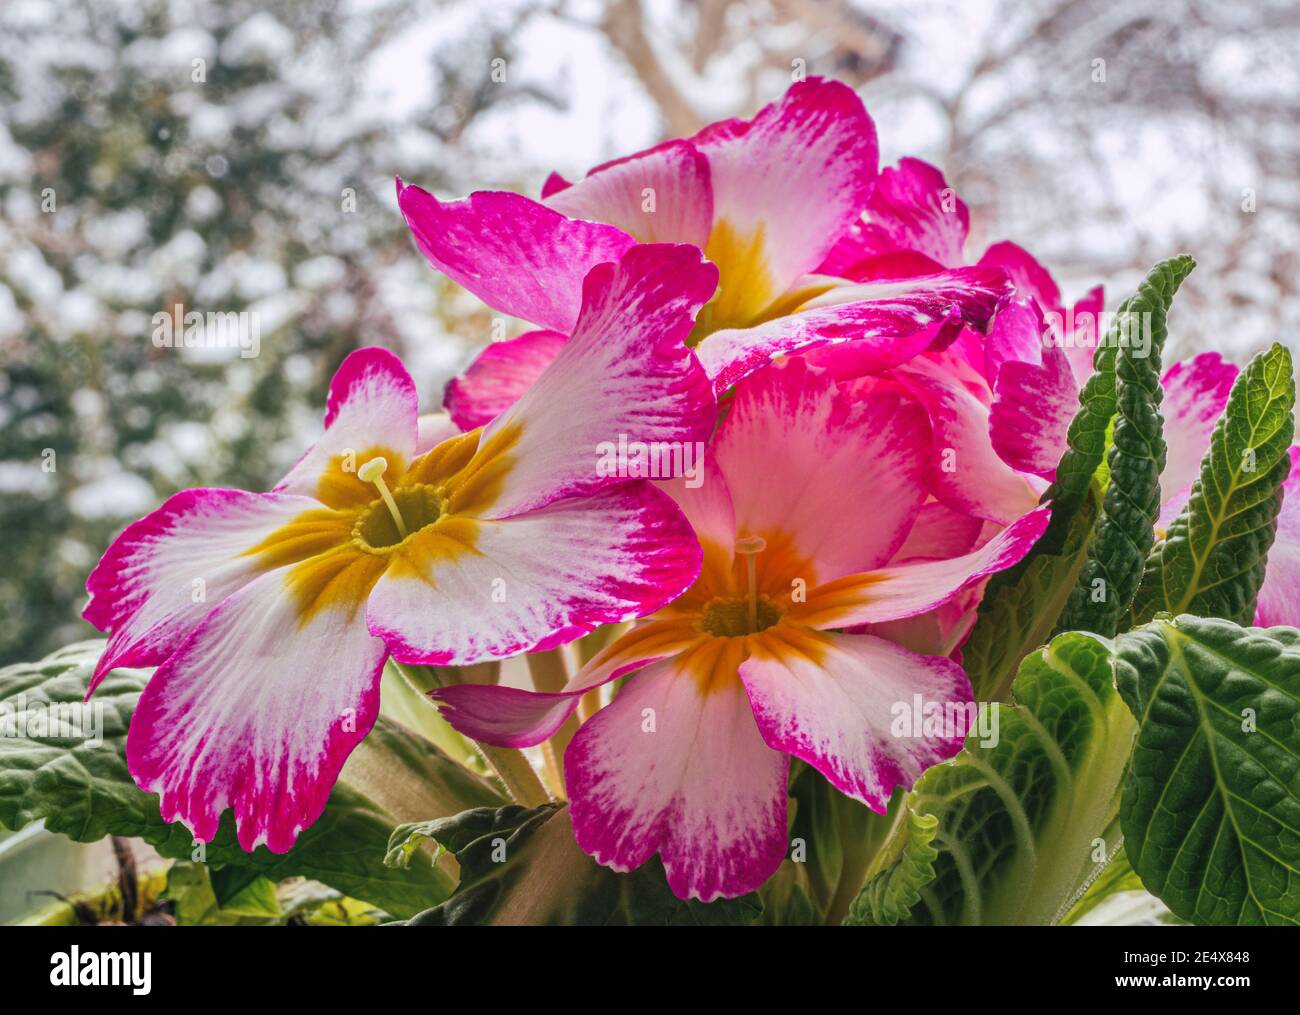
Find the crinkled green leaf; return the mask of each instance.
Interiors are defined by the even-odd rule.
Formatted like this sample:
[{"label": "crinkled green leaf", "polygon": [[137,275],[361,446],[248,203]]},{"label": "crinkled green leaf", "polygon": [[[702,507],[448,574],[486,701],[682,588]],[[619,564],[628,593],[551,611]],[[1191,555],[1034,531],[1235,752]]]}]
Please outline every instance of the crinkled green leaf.
[{"label": "crinkled green leaf", "polygon": [[940,823],[936,816],[908,811],[904,816],[907,834],[898,857],[867,884],[855,899],[843,924],[850,926],[893,926],[906,919],[921,900],[921,891],[938,876],[933,862],[939,858],[939,851],[932,845]]},{"label": "crinkled green leaf", "polygon": [[[1057,631],[1086,630],[1112,637],[1138,590],[1147,556],[1155,540],[1154,527],[1161,508],[1159,477],[1165,466],[1166,451],[1160,405],[1164,393],[1160,382],[1162,351],[1167,334],[1166,319],[1174,294],[1195,265],[1190,257],[1182,255],[1157,264],[1134,296],[1121,307],[1105,343],[1118,346],[1114,351],[1114,420],[1107,469],[1108,476],[1102,508],[1085,561],[1058,624]],[[1090,451],[1096,443],[1096,433],[1089,429],[1086,444]],[[1092,454],[1077,460],[1080,468],[1093,460]],[[1073,473],[1068,473],[1071,484],[1076,481]]]},{"label": "crinkled green leaf", "polygon": [[[981,747],[981,729],[972,731],[962,752],[953,760],[928,769],[905,800],[911,814],[936,817],[934,880],[916,887],[922,898],[901,922],[908,924],[1049,924],[1058,919],[1099,865],[1093,858],[1118,805],[1118,792],[1136,725],[1113,685],[1109,643],[1087,633],[1066,633],[1025,659],[1012,688],[1015,704],[986,704],[987,716],[998,715],[995,743]],[[899,834],[910,834],[912,828],[900,825]]]},{"label": "crinkled green leaf", "polygon": [[1217,617],[1248,625],[1255,617],[1257,593],[1264,580],[1267,555],[1274,538],[1286,480],[1291,466],[1289,451],[1294,434],[1295,389],[1291,355],[1284,346],[1277,344],[1251,361],[1234,382],[1224,414],[1219,419],[1186,508],[1172,524],[1165,540],[1152,551],[1145,579],[1132,609],[1135,623],[1147,622],[1158,612]]},{"label": "crinkled green leaf", "polygon": [[[230,880],[218,878],[219,871],[210,871],[210,880],[213,885],[214,895],[223,911],[242,915],[280,919],[283,915],[278,901],[276,883],[270,879],[260,875],[250,878],[233,893],[224,892],[230,887]],[[217,887],[220,883],[224,891],[218,894]],[[231,871],[237,868],[225,867],[223,871]]]},{"label": "crinkled green leaf", "polygon": [[1117,638],[1116,678],[1121,693],[1141,725],[1124,789],[1121,816],[1127,854],[1147,889],[1181,918],[1204,924],[1300,924],[1300,632],[1292,628],[1243,628],[1224,620],[1184,616],[1160,619]]},{"label": "crinkled green leaf", "polygon": [[433,819],[428,821],[402,824],[390,836],[384,862],[386,866],[401,869],[409,868],[424,843],[432,843],[434,848],[434,860],[442,852],[442,848],[437,842],[435,831],[440,828],[446,819]]},{"label": "crinkled green leaf", "polygon": [[1089,537],[1097,516],[1101,493],[1095,484],[1081,507],[1076,511],[1060,553],[1042,552],[1037,546],[1018,565],[991,577],[979,607],[977,621],[962,649],[962,660],[978,701],[1006,700],[1022,659],[1048,641],[1085,560]]},{"label": "crinkled green leaf", "polygon": [[[1080,407],[1073,418],[1067,433],[1067,448],[1058,464],[1054,481],[1041,499],[1053,506],[1052,517],[1047,530],[1035,549],[1041,552],[1059,554],[1063,552],[1077,512],[1084,506],[1099,471],[1104,465],[1117,399],[1115,362],[1118,349],[1117,343],[1110,341],[1098,342],[1093,359],[1094,370],[1079,392]],[[1131,302],[1131,298],[1119,307],[1122,313]]]},{"label": "crinkled green leaf", "polygon": [[451,899],[407,921],[411,925],[626,925],[751,924],[761,913],[757,895],[707,904],[677,899],[669,890],[661,864],[656,859],[625,875],[597,864],[576,845],[566,805],[550,804],[530,810],[517,805],[470,810],[451,818],[396,828],[391,839],[389,855],[399,862],[411,836],[430,836],[453,853],[461,869],[461,882]]},{"label": "crinkled green leaf", "polygon": [[[298,875],[317,880],[399,916],[413,914],[449,896],[456,879],[445,867],[421,863],[401,872],[382,864],[389,833],[396,823],[425,813],[456,813],[468,807],[500,803],[502,797],[486,780],[454,764],[428,742],[383,719],[350,758],[321,818],[305,831],[289,853],[273,854],[263,846],[248,854],[238,846],[231,812],[224,814],[217,837],[199,851],[188,828],[162,821],[157,796],[140,792],[129,775],[123,753],[130,714],[147,679],[148,670],[117,669],[106,676],[89,705],[102,722],[102,742],[54,735],[0,736],[0,823],[14,829],[43,818],[48,829],[85,843],[111,835],[144,838],[163,856],[188,859],[199,856],[214,867],[233,865],[247,868],[274,881]],[[0,724],[17,720],[16,709],[46,714],[50,702],[79,707],[103,642],[89,642],[64,649],[39,662],[0,669]]]},{"label": "crinkled green leaf", "polygon": [[[1042,499],[1053,507],[1048,530],[1021,563],[991,578],[981,603],[978,621],[963,649],[963,660],[979,700],[1005,700],[1021,660],[1056,632],[1078,628],[1113,633],[1114,623],[1091,615],[1096,580],[1109,602],[1100,607],[1118,616],[1138,587],[1146,547],[1150,545],[1158,504],[1157,478],[1163,461],[1158,410],[1160,353],[1169,303],[1194,262],[1184,256],[1157,264],[1134,296],[1124,302],[1094,356],[1095,371],[1080,392],[1080,408],[1071,423],[1067,449],[1058,466],[1056,480]],[[1151,356],[1143,358],[1125,341],[1144,314],[1150,314]],[[1112,467],[1118,467],[1120,483],[1112,483]]]}]

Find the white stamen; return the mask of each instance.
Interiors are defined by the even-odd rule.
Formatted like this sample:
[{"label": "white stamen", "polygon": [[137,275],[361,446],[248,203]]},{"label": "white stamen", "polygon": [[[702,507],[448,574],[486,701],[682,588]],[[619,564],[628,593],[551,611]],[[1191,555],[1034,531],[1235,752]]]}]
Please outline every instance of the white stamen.
[{"label": "white stamen", "polygon": [[374,484],[392,516],[399,534],[402,539],[408,538],[408,531],[395,502],[383,478],[388,465],[387,460],[380,455],[364,463],[357,471],[357,475],[362,481]]}]

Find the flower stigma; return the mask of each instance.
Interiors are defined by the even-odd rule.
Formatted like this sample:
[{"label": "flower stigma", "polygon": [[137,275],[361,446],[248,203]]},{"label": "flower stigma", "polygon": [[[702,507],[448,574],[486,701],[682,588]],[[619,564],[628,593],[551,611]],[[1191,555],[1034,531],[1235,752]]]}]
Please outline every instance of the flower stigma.
[{"label": "flower stigma", "polygon": [[400,537],[404,540],[409,534],[407,528],[396,503],[383,478],[385,472],[388,466],[386,459],[380,455],[369,460],[357,470],[357,475],[362,481],[374,484],[392,516]]}]

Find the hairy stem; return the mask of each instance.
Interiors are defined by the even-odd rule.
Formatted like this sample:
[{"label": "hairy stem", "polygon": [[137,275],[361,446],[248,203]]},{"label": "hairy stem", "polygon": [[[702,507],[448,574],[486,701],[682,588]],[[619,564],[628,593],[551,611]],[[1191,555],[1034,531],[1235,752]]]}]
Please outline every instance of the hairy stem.
[{"label": "hairy stem", "polygon": [[499,778],[512,798],[518,803],[527,807],[537,807],[550,802],[550,796],[525,755],[521,750],[479,743],[478,747],[490,767]]},{"label": "hairy stem", "polygon": [[[470,741],[509,794],[516,802],[528,807],[535,807],[549,802],[551,798],[525,755],[518,749],[499,747],[476,741]],[[401,666],[403,672],[410,672],[417,677],[417,685],[426,689],[464,681],[459,667]]]},{"label": "hairy stem", "polygon": [[[579,725],[577,714],[570,714],[563,724],[542,747],[547,781],[555,798],[565,799],[565,786],[563,762],[564,753]],[[562,690],[568,682],[569,677],[567,664],[562,647],[550,651],[531,653],[526,658],[535,689],[540,692],[553,693]]]}]

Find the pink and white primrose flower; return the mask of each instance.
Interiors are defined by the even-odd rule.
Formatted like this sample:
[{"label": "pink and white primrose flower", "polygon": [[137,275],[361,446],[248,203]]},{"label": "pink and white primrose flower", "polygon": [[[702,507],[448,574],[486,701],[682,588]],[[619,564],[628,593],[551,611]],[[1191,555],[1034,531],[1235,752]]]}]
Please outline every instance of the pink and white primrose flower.
[{"label": "pink and white primrose flower", "polygon": [[[923,352],[907,363],[882,373],[909,389],[929,410],[933,439],[927,471],[928,486],[935,499],[951,511],[946,525],[950,540],[959,539],[970,519],[1005,525],[1036,505],[1056,467],[1022,469],[1031,459],[1058,462],[1065,451],[1067,427],[1051,433],[1052,420],[1072,417],[1079,407],[1079,392],[1072,379],[1043,387],[1020,381],[1045,376],[1040,363],[1010,358],[1000,363],[998,394],[973,363],[990,361],[989,349],[1017,330],[1016,343],[1020,349],[1044,348],[1043,317],[1035,305],[1015,299],[1000,307],[986,339],[967,328],[947,350]],[[1211,352],[1169,366],[1162,376],[1164,433],[1168,451],[1166,466],[1160,478],[1162,509],[1155,528],[1160,539],[1186,506],[1216,424],[1224,410],[1239,368]],[[1284,485],[1284,497],[1264,582],[1259,593],[1255,622],[1262,626],[1300,624],[1300,478],[1294,470]],[[812,352],[809,356],[843,380],[859,376],[850,345]],[[974,619],[975,601],[962,610],[956,602],[923,619],[931,629],[938,622],[961,637]],[[1005,395],[1013,388],[1018,408],[1011,414]],[[1293,463],[1300,461],[1300,447],[1291,448]]]},{"label": "pink and white primrose flower", "polygon": [[[1067,445],[1068,428],[1079,407],[1079,392],[1091,373],[1104,302],[1101,287],[1093,288],[1067,311],[1052,275],[1024,249],[1003,241],[988,248],[977,263],[1005,269],[1015,285],[1015,295],[1001,302],[984,336],[966,328],[947,349],[929,348],[888,373],[910,388],[929,407],[936,454],[928,471],[934,496],[955,511],[1003,523],[1029,509],[1052,478]],[[907,158],[881,172],[861,219],[836,246],[821,269],[867,277],[962,265],[970,215],[935,167]],[[1167,463],[1161,478],[1162,511],[1156,526],[1161,536],[1186,505],[1216,423],[1224,409],[1239,369],[1212,352],[1170,366],[1162,377]],[[1294,471],[1286,482],[1282,509],[1255,618],[1260,625],[1300,624],[1300,484]],[[808,356],[844,378],[873,370],[871,361],[857,362],[852,344],[811,351]]]},{"label": "pink and white primrose flower", "polygon": [[[938,340],[901,365],[909,384],[930,408],[935,437],[930,473],[936,497],[957,510],[1003,524],[1023,514],[1041,495],[1055,471],[1082,384],[1091,373],[1096,320],[1103,308],[1103,290],[1096,286],[1068,310],[1051,275],[1032,255],[1012,242],[990,245],[975,263],[1007,272],[1015,294],[1001,301],[986,336],[967,328],[950,345]],[[821,270],[851,273],[863,278],[892,277],[965,264],[970,212],[936,168],[918,159],[906,158],[880,173],[861,217],[832,250]],[[879,370],[871,361],[857,361],[852,346],[814,351],[809,356],[845,377]],[[1049,320],[1062,339],[1053,345],[1043,342]]]},{"label": "pink and white primrose flower", "polygon": [[217,489],[183,490],[115,540],[88,579],[87,619],[111,635],[90,687],[118,665],[157,665],[133,716],[127,743],[128,766],[140,788],[160,795],[163,818],[184,821],[199,840],[212,840],[224,809],[233,806],[240,845],[284,852],[321,813],[344,761],[376,721],[381,669],[389,655],[411,664],[456,665],[555,646],[606,623],[635,618],[660,608],[696,580],[702,556],[688,523],[670,496],[650,484],[597,474],[598,446],[620,434],[647,442],[704,442],[715,424],[716,402],[704,370],[684,343],[697,311],[715,292],[717,272],[690,246],[645,245],[587,273],[569,341],[524,397],[486,426],[430,446],[433,429],[418,422],[416,387],[396,356],[379,348],[362,349],[346,358],[331,383],[323,435],[269,494]]},{"label": "pink and white primrose flower", "polygon": [[449,386],[445,406],[463,428],[481,425],[513,402],[557,354],[577,319],[581,279],[592,265],[616,258],[635,242],[684,242],[700,248],[721,272],[718,292],[702,311],[689,339],[719,393],[781,352],[852,340],[875,371],[906,361],[935,338],[924,326],[936,321],[984,328],[998,300],[1010,292],[1006,271],[998,264],[952,267],[931,261],[903,266],[893,273],[859,273],[853,264],[828,265],[827,257],[864,212],[876,184],[878,156],[874,126],[856,93],[841,83],[810,77],[749,120],[726,120],[697,133],[597,167],[575,184],[552,174],[539,202],[511,192],[478,192],[461,201],[443,202],[421,189],[398,181],[398,202],[420,249],[434,266],[496,309],[533,323],[541,329],[489,346],[464,375]]},{"label": "pink and white primrose flower", "polygon": [[[660,853],[672,891],[684,899],[735,896],[757,888],[773,873],[787,851],[787,772],[792,755],[813,765],[840,790],[882,812],[895,786],[909,787],[926,768],[958,753],[965,727],[917,736],[893,735],[894,705],[922,701],[964,706],[971,701],[971,686],[960,666],[948,657],[918,654],[872,631],[932,613],[1024,555],[1047,526],[1047,508],[1036,509],[970,551],[983,523],[952,528],[952,513],[928,498],[925,471],[931,437],[925,406],[893,379],[874,377],[842,382],[797,358],[765,369],[738,385],[734,403],[711,444],[705,481],[694,490],[679,480],[666,484],[688,516],[703,546],[704,566],[694,586],[593,658],[560,693],[539,693],[504,687],[459,685],[432,692],[452,725],[474,738],[511,747],[540,743],[558,730],[585,691],[632,673],[618,695],[579,729],[564,757],[567,787],[577,842],[600,862],[624,872]],[[966,544],[951,553],[953,536]]]}]

